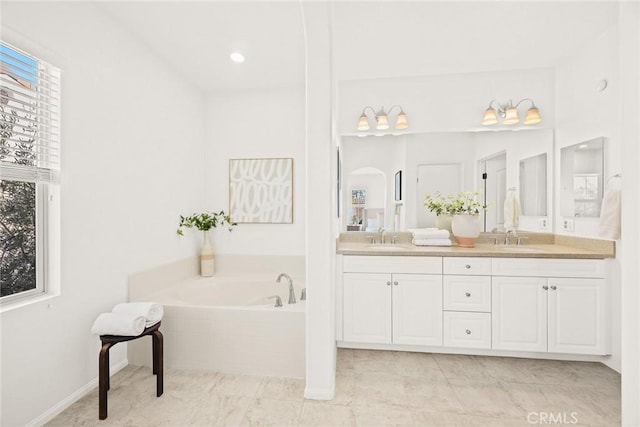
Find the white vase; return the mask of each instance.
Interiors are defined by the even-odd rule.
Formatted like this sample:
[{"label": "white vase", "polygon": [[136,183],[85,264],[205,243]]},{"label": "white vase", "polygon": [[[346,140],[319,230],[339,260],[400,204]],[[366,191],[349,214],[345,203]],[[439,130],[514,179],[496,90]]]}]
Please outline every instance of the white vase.
[{"label": "white vase", "polygon": [[454,215],[451,225],[453,234],[459,247],[468,247],[470,248],[475,247],[475,243],[480,233],[481,227],[481,219],[479,215]]},{"label": "white vase", "polygon": [[204,235],[204,239],[200,254],[200,268],[202,277],[209,277],[214,275],[215,270],[215,266],[214,251],[210,241],[210,231],[203,231]]},{"label": "white vase", "polygon": [[452,231],[451,226],[452,221],[453,217],[452,215],[438,215],[436,218],[436,226],[437,228],[442,230],[446,230],[450,232]]}]

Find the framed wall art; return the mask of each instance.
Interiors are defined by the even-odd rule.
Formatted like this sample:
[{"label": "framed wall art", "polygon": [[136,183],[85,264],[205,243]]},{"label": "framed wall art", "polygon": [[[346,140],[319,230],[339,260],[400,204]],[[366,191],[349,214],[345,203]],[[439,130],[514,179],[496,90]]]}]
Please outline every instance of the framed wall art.
[{"label": "framed wall art", "polygon": [[235,222],[240,223],[285,224],[293,223],[293,158],[262,158],[260,159],[229,159],[229,210],[231,219]]}]

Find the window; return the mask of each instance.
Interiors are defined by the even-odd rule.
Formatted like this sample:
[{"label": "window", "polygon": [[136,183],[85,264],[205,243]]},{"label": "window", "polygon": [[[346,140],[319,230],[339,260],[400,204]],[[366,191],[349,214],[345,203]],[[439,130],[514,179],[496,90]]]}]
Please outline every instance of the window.
[{"label": "window", "polygon": [[0,41],[0,300],[2,304],[12,301],[49,292],[51,288],[58,255],[52,253],[56,245],[55,219],[57,215],[57,189],[60,166],[59,157],[60,125],[60,71],[49,64],[5,43]]},{"label": "window", "polygon": [[600,203],[601,198],[599,180],[600,182],[600,174],[574,174],[573,178],[574,192],[574,202],[575,216],[599,217]]}]

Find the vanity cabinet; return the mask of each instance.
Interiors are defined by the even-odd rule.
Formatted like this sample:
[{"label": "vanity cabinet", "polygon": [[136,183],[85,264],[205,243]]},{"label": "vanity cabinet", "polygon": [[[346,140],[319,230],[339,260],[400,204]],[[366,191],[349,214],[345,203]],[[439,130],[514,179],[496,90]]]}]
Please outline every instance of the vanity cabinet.
[{"label": "vanity cabinet", "polygon": [[347,345],[389,348],[409,346],[425,351],[435,347],[466,349],[472,354],[473,349],[543,353],[598,355],[609,354],[609,300],[604,259],[511,258],[412,256],[376,256],[352,255],[340,258],[337,340]]},{"label": "vanity cabinet", "polygon": [[442,291],[441,258],[411,257],[361,257],[355,256],[344,258],[342,283],[343,291],[343,340],[347,342],[381,344],[418,345],[442,346]]},{"label": "vanity cabinet", "polygon": [[[503,259],[494,261],[494,273],[501,273],[505,276],[492,276],[492,349],[543,352],[601,355],[608,354],[607,326],[608,300],[604,277],[604,266],[601,260],[567,260]],[[571,274],[583,277],[530,277],[533,276],[567,276]],[[563,260],[566,267],[562,268]]]}]

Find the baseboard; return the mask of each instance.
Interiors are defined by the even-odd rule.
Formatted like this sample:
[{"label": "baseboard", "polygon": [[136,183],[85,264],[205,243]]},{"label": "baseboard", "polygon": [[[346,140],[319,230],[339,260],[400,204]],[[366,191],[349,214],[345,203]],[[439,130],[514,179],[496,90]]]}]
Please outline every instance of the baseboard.
[{"label": "baseboard", "polygon": [[332,400],[335,395],[335,387],[328,389],[323,388],[321,389],[315,389],[305,388],[304,395],[305,399],[320,400]]},{"label": "baseboard", "polygon": [[[98,377],[96,377],[61,401],[47,410],[32,421],[26,424],[27,427],[36,427],[43,426],[80,399],[91,392],[95,388],[98,386]],[[128,361],[126,358],[110,368],[111,375],[113,375],[128,365]]]}]

